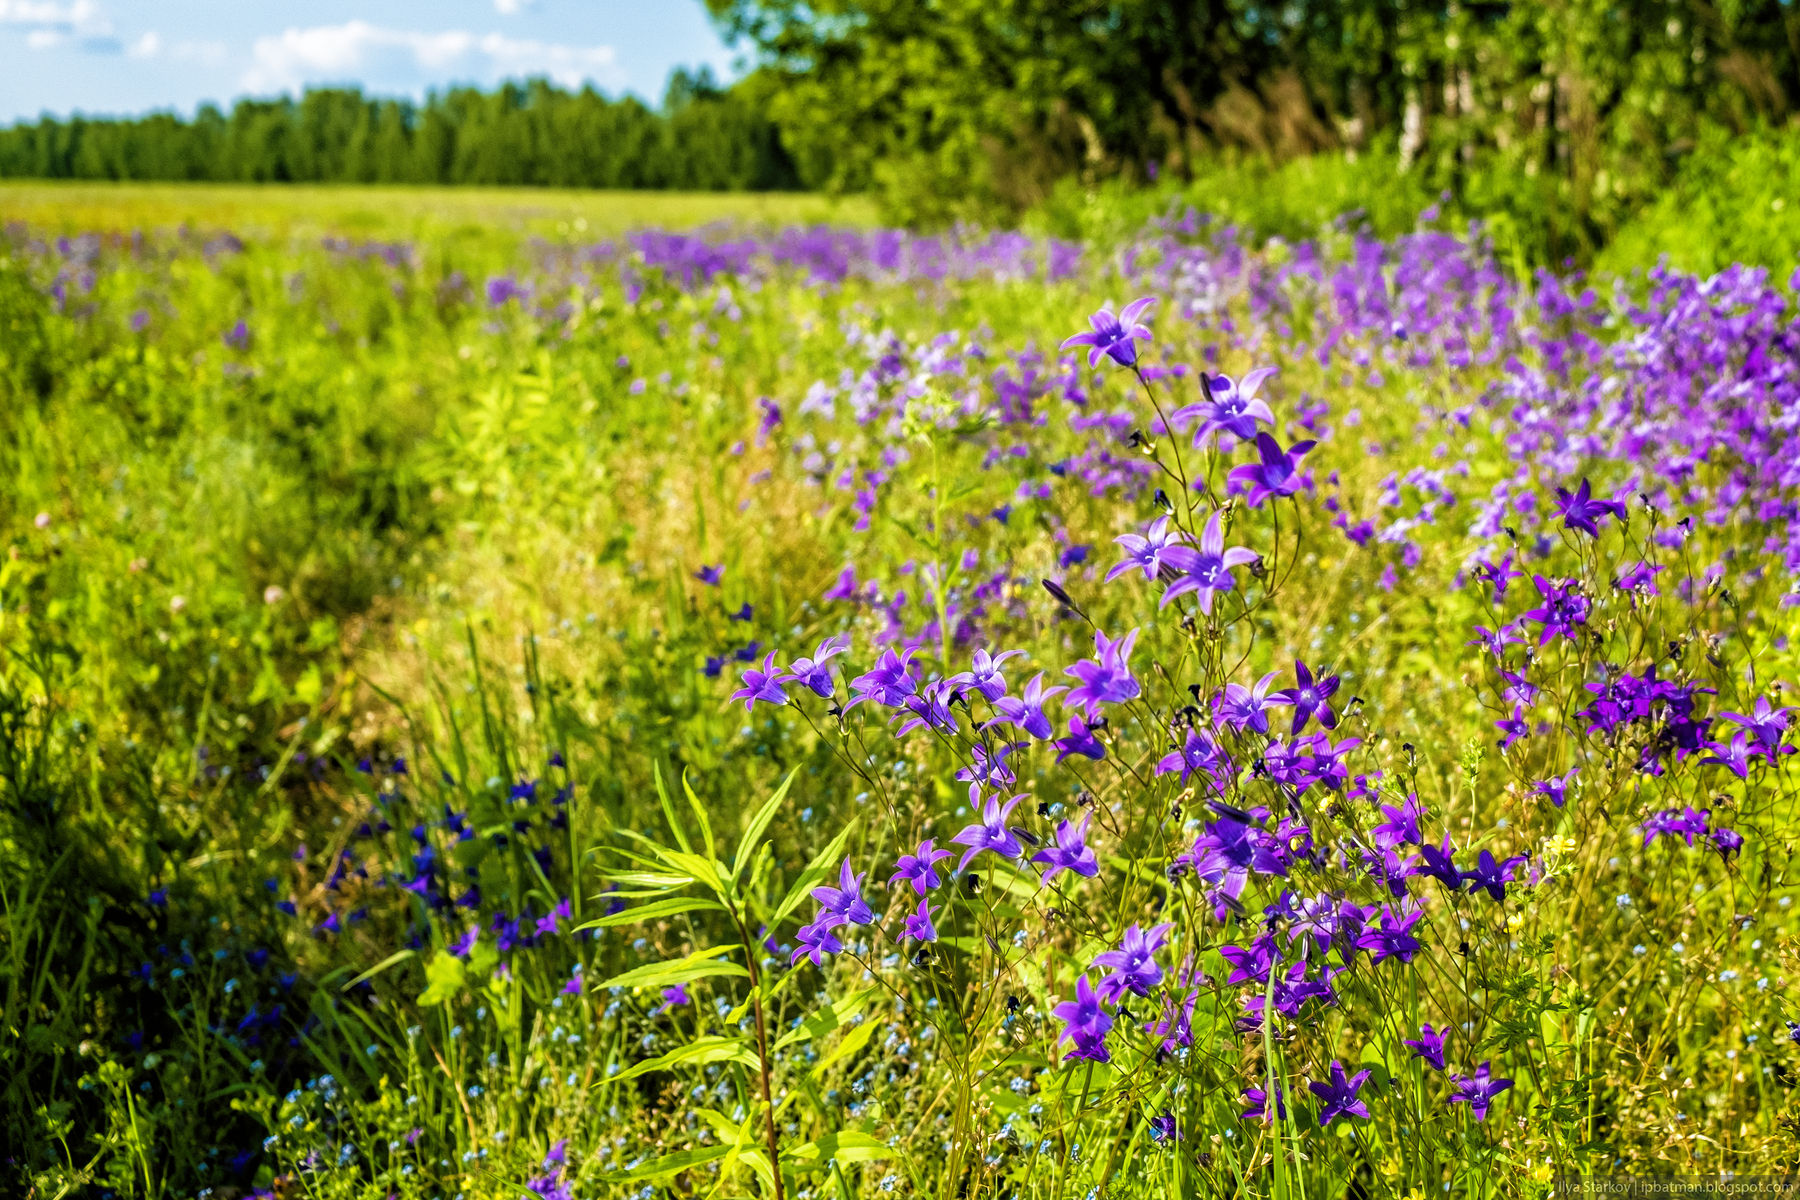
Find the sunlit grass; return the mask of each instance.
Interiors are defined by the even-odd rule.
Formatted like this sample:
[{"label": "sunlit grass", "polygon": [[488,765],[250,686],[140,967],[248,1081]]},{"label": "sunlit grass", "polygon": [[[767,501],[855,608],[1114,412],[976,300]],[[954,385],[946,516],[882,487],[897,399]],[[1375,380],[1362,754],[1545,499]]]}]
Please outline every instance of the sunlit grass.
[{"label": "sunlit grass", "polygon": [[[1789,758],[1749,778],[1673,757],[1662,775],[1635,769],[1646,726],[1608,743],[1572,715],[1613,663],[1696,691],[1705,709],[1746,711],[1794,677],[1800,609],[1784,607],[1779,469],[1734,475],[1735,457],[1785,445],[1749,388],[1710,385],[1751,369],[1732,342],[1667,348],[1724,316],[1703,305],[1644,336],[1649,350],[1574,368],[1521,403],[1545,340],[1639,336],[1614,313],[1605,322],[1539,310],[1516,276],[1437,234],[1391,246],[1377,263],[1334,234],[1317,251],[1329,268],[1307,273],[1312,248],[1136,234],[1127,252],[1094,246],[1048,277],[1013,239],[803,242],[793,225],[861,226],[862,206],[807,197],[156,187],[0,187],[0,1135],[39,1194],[185,1196],[210,1186],[349,1199],[775,1194],[769,1144],[789,1197],[1437,1196],[1539,1195],[1555,1173],[1751,1171],[1783,1161],[1793,1102],[1784,992],[1795,970]],[[1347,780],[1294,799],[1320,839],[1353,837],[1383,804],[1415,791],[1467,868],[1478,849],[1533,856],[1504,902],[1417,880],[1431,931],[1420,969],[1363,959],[1339,980],[1343,1002],[1278,1026],[1279,1040],[1235,1029],[1246,993],[1222,983],[1222,944],[1249,941],[1275,888],[1386,901],[1350,852],[1258,877],[1244,916],[1212,917],[1209,893],[1173,863],[1218,812],[1192,784],[1155,774],[1188,708],[1300,660],[1340,675]],[[891,644],[916,641],[923,678],[965,669],[976,646],[1027,651],[1006,665],[1013,693],[1095,653],[1094,632],[1141,631],[1143,702],[1117,703],[1101,735],[1109,757],[1065,763],[1045,743],[1020,752],[1016,822],[1042,845],[1078,810],[1093,813],[1102,874],[1039,887],[1035,870],[985,857],[934,895],[946,941],[927,959],[878,938],[856,956],[787,968],[797,929],[840,862],[864,874],[884,929],[896,930],[914,895],[883,887],[898,854],[967,824],[972,702],[953,737],[893,731],[902,722],[872,701],[840,723],[825,701],[771,707],[728,698],[773,651],[779,666],[849,634],[834,697]],[[1219,494],[1246,445],[1203,446],[1158,431],[1144,384],[1115,364],[1065,365],[1056,348],[1101,302],[1154,292],[1152,366],[1184,367],[1151,385],[1164,410],[1202,398],[1193,369],[1240,377],[1259,364],[1282,446],[1316,438],[1297,498],[1257,504]],[[1210,976],[1192,1047],[1159,1056],[1141,1032],[1161,994],[1118,1003],[1112,1064],[1066,1063],[1054,1010],[1123,926],[1178,923]],[[1163,607],[1141,572],[1102,581],[1123,552],[1113,539],[1175,511],[1191,526],[1223,508],[1229,544],[1255,547],[1228,594]],[[1538,594],[1531,573],[1581,578],[1595,605],[1589,637],[1550,639],[1528,666],[1544,695],[1516,749],[1498,747],[1496,721],[1513,715],[1475,626],[1517,619]],[[1699,440],[1727,427],[1763,432],[1681,465],[1689,492],[1659,490],[1686,447],[1657,444],[1649,400],[1628,427],[1571,399],[1598,373],[1719,357],[1695,368]],[[1426,1018],[1453,1028],[1457,1070],[1488,1058],[1516,1084],[1484,1123],[1445,1102],[1446,1083],[1400,1048]],[[1368,1122],[1319,1129],[1306,1089],[1332,1058],[1381,1073]],[[695,246],[606,245],[619,231],[707,223],[766,225],[777,231],[738,260]],[[1641,821],[1661,810],[1704,806],[1748,841],[1729,862],[1702,838],[1643,846]],[[1593,540],[1547,516],[1557,488],[1588,474],[1632,511]],[[1308,1107],[1282,1127],[1244,1120],[1242,1089],[1290,1071],[1287,1091]],[[1265,740],[1220,734],[1242,757],[1232,803],[1267,804]],[[1582,437],[1579,451],[1517,452],[1521,424],[1547,413]],[[1500,604],[1474,575],[1478,557],[1516,548],[1524,574]],[[570,928],[672,889],[675,906],[574,937]],[[1613,580],[1641,556],[1665,565],[1661,593],[1625,594]],[[1662,447],[1641,479],[1610,449],[1622,430]],[[1530,785],[1580,763],[1566,808]],[[1714,284],[1707,304],[1770,304]],[[1648,539],[1698,506],[1693,532]],[[826,598],[850,567],[857,599]]]},{"label": "sunlit grass", "polygon": [[0,181],[0,221],[17,221],[53,234],[190,228],[203,233],[222,231],[245,237],[333,234],[372,239],[469,238],[504,232],[569,241],[604,237],[647,226],[681,229],[723,221],[775,226],[825,222],[855,226],[873,223],[872,203],[859,197],[836,199],[815,194],[569,191],[555,189],[368,186],[65,183]]}]

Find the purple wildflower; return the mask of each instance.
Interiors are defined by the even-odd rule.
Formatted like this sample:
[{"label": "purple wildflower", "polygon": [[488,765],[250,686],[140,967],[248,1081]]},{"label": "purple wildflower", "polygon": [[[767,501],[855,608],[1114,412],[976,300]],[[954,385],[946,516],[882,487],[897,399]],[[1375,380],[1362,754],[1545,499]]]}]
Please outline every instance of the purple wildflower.
[{"label": "purple wildflower", "polygon": [[1224,981],[1227,986],[1266,983],[1271,971],[1281,957],[1273,933],[1265,932],[1253,939],[1247,948],[1228,945],[1221,947],[1221,953],[1233,969]]},{"label": "purple wildflower", "polygon": [[952,856],[952,852],[936,848],[933,839],[928,838],[921,842],[914,853],[901,855],[897,861],[895,874],[888,881],[890,886],[901,879],[909,882],[917,894],[924,896],[929,889],[939,886],[942,881],[935,869],[935,863]]},{"label": "purple wildflower", "polygon": [[1095,631],[1096,660],[1082,660],[1064,670],[1066,674],[1079,680],[1079,686],[1071,689],[1064,698],[1063,704],[1083,709],[1091,720],[1099,715],[1099,705],[1107,703],[1124,703],[1141,696],[1141,687],[1130,671],[1129,660],[1140,632],[1134,629],[1120,640],[1112,640],[1099,630]]},{"label": "purple wildflower", "polygon": [[1379,807],[1386,820],[1371,829],[1370,835],[1377,847],[1383,850],[1390,850],[1406,844],[1422,844],[1420,822],[1425,815],[1422,805],[1415,794],[1409,793],[1402,804],[1398,806],[1384,804]]},{"label": "purple wildflower", "polygon": [[1542,795],[1549,799],[1556,808],[1563,808],[1567,799],[1567,790],[1571,782],[1578,773],[1579,768],[1572,768],[1560,777],[1553,776],[1543,780],[1535,781],[1532,785],[1533,794]]},{"label": "purple wildflower", "polygon": [[1599,537],[1598,523],[1610,515],[1620,520],[1626,519],[1626,507],[1621,501],[1593,500],[1591,485],[1585,476],[1574,493],[1563,487],[1557,487],[1556,513],[1562,517],[1566,528],[1582,531],[1593,537]]},{"label": "purple wildflower", "polygon": [[1200,377],[1204,399],[1176,410],[1170,417],[1171,424],[1179,424],[1192,417],[1202,418],[1195,435],[1197,440],[1210,434],[1225,433],[1246,442],[1256,437],[1258,422],[1274,426],[1274,415],[1267,404],[1257,396],[1261,386],[1277,369],[1265,367],[1251,370],[1239,381],[1235,382],[1228,376]]},{"label": "purple wildflower", "polygon": [[835,685],[828,663],[833,658],[846,652],[850,645],[849,635],[839,634],[825,638],[820,643],[812,656],[795,659],[777,681],[781,683],[796,683],[812,691],[821,698],[830,699],[834,693]]},{"label": "purple wildflower", "polygon": [[886,707],[902,707],[907,697],[916,693],[917,685],[910,675],[911,660],[916,651],[910,648],[898,654],[891,647],[883,651],[874,668],[852,680],[850,685],[856,696],[845,706],[846,710],[871,699]]},{"label": "purple wildflower", "polygon": [[841,867],[838,887],[822,886],[813,889],[812,896],[822,907],[817,921],[832,929],[842,924],[872,924],[876,917],[863,897],[861,892],[863,876],[854,873],[850,861],[846,858]]},{"label": "purple wildflower", "polygon": [[1182,745],[1157,762],[1157,775],[1179,772],[1181,786],[1187,786],[1191,777],[1197,773],[1205,775],[1217,787],[1221,786],[1229,767],[1229,762],[1213,738],[1198,728],[1189,726]]},{"label": "purple wildflower", "polygon": [[980,695],[993,704],[1006,694],[1007,686],[999,666],[1007,659],[1022,654],[1021,650],[1011,650],[992,656],[984,649],[976,649],[973,655],[971,670],[951,676],[949,682]]},{"label": "purple wildflower", "polygon": [[1403,1040],[1402,1044],[1412,1049],[1417,1057],[1440,1071],[1445,1071],[1445,1056],[1444,1031],[1436,1030],[1430,1023],[1421,1025],[1420,1036],[1417,1040]]},{"label": "purple wildflower", "polygon": [[928,900],[922,897],[919,901],[917,911],[904,917],[903,938],[928,943],[936,942],[938,938]]},{"label": "purple wildflower", "polygon": [[967,847],[956,870],[959,874],[965,871],[973,858],[983,851],[991,851],[1007,859],[1018,860],[1024,852],[1021,841],[1008,825],[1007,820],[1013,810],[1024,797],[1016,794],[1002,804],[997,795],[988,797],[982,804],[979,786],[971,786],[971,806],[978,806],[980,817],[977,823],[967,826],[952,838],[953,843]]},{"label": "purple wildflower", "polygon": [[1542,626],[1538,643],[1541,647],[1557,636],[1575,639],[1574,629],[1586,623],[1590,606],[1587,597],[1582,594],[1580,581],[1575,579],[1551,580],[1535,574],[1532,579],[1540,594],[1542,604],[1520,614],[1520,620],[1535,622]]},{"label": "purple wildflower", "polygon": [[773,665],[775,655],[772,650],[766,657],[762,669],[745,667],[741,677],[742,686],[729,698],[744,700],[746,711],[750,711],[758,701],[777,706],[787,705],[788,697],[780,685],[781,680]]},{"label": "purple wildflower", "polygon": [[1723,766],[1739,779],[1746,779],[1749,773],[1751,760],[1756,751],[1748,745],[1745,733],[1741,731],[1733,735],[1729,742],[1710,741],[1705,746],[1710,752],[1709,756],[1701,760],[1702,765]]},{"label": "purple wildflower", "polygon": [[1789,723],[1788,714],[1794,710],[1787,707],[1773,708],[1766,697],[1758,697],[1751,714],[1732,712],[1721,712],[1716,719],[1730,721],[1738,725],[1753,738],[1758,747],[1773,761],[1776,754],[1783,752],[1782,740]]},{"label": "purple wildflower", "polygon": [[1307,485],[1307,477],[1299,472],[1298,461],[1317,444],[1311,440],[1298,442],[1285,452],[1267,432],[1258,432],[1255,440],[1259,461],[1233,468],[1228,477],[1228,490],[1233,494],[1242,494],[1250,507],[1260,507],[1264,500],[1293,495]]},{"label": "purple wildflower", "polygon": [[[1262,1088],[1247,1087],[1243,1090],[1244,1102],[1250,1107],[1240,1115],[1245,1120],[1255,1119],[1267,1123],[1269,1119],[1269,1096]],[[1287,1116],[1284,1093],[1282,1088],[1278,1083],[1275,1087],[1275,1108],[1278,1119],[1285,1120]]]},{"label": "purple wildflower", "polygon": [[1044,880],[1048,884],[1064,869],[1089,878],[1098,876],[1099,867],[1095,853],[1085,842],[1091,819],[1091,813],[1084,813],[1077,822],[1065,820],[1059,823],[1054,844],[1039,851],[1029,861],[1045,865]]},{"label": "purple wildflower", "polygon": [[1119,947],[1096,956],[1094,966],[1108,968],[1109,974],[1101,980],[1100,995],[1105,1002],[1116,1004],[1127,990],[1144,997],[1163,979],[1163,971],[1155,960],[1155,953],[1163,944],[1173,923],[1160,924],[1146,931],[1134,922],[1125,932]]},{"label": "purple wildflower", "polygon": [[1450,1104],[1469,1103],[1476,1122],[1485,1120],[1492,1100],[1513,1086],[1513,1080],[1492,1078],[1490,1061],[1483,1061],[1471,1076],[1452,1075],[1457,1091],[1449,1100]]},{"label": "purple wildflower", "polygon": [[1421,846],[1420,856],[1423,862],[1417,873],[1437,880],[1452,892],[1461,892],[1465,877],[1454,863],[1454,851],[1447,832],[1440,845],[1436,846],[1426,843]]},{"label": "purple wildflower", "polygon": [[1326,729],[1336,728],[1337,717],[1330,704],[1330,699],[1340,687],[1340,676],[1320,674],[1316,681],[1311,669],[1304,662],[1296,660],[1296,686],[1278,693],[1295,709],[1291,729],[1292,734],[1299,734],[1310,719],[1317,715],[1319,724]]},{"label": "purple wildflower", "polygon": [[1269,688],[1278,676],[1278,672],[1269,672],[1248,689],[1237,683],[1227,683],[1215,703],[1215,721],[1239,731],[1249,729],[1265,735],[1269,733],[1268,709],[1292,703],[1283,694],[1269,695]]},{"label": "purple wildflower", "polygon": [[1507,883],[1513,881],[1518,867],[1525,864],[1527,860],[1524,856],[1515,856],[1498,862],[1491,851],[1484,849],[1479,853],[1476,866],[1463,872],[1463,878],[1471,885],[1471,892],[1486,891],[1492,900],[1499,902],[1505,899]]},{"label": "purple wildflower", "polygon": [[822,966],[824,956],[843,953],[844,947],[840,940],[831,933],[832,926],[828,925],[821,919],[811,924],[802,926],[798,932],[797,945],[790,958],[790,964],[797,964],[802,957],[809,958],[815,966]]},{"label": "purple wildflower", "polygon": [[1260,556],[1245,547],[1225,548],[1221,522],[1221,511],[1215,511],[1203,528],[1198,550],[1177,546],[1163,555],[1182,572],[1180,577],[1166,589],[1159,607],[1184,594],[1195,593],[1202,612],[1210,614],[1214,594],[1233,590],[1235,581],[1231,572],[1236,567],[1256,562]]},{"label": "purple wildflower", "polygon": [[1074,756],[1084,757],[1097,761],[1105,759],[1105,748],[1094,735],[1093,728],[1077,716],[1071,716],[1068,723],[1069,735],[1052,743],[1058,752],[1057,763],[1061,763]]},{"label": "purple wildflower", "polygon": [[1121,535],[1113,540],[1126,550],[1126,558],[1108,570],[1104,580],[1109,583],[1123,575],[1140,569],[1146,580],[1154,579],[1162,570],[1166,560],[1174,561],[1173,551],[1185,551],[1186,534],[1178,529],[1171,532],[1169,516],[1159,516],[1150,523],[1143,535],[1131,534]]},{"label": "purple wildflower", "polygon": [[1358,1097],[1357,1093],[1371,1073],[1368,1069],[1347,1077],[1342,1064],[1334,1060],[1331,1065],[1329,1081],[1310,1081],[1308,1085],[1310,1091],[1324,1103],[1319,1114],[1319,1124],[1323,1127],[1339,1116],[1350,1116],[1368,1119],[1370,1114],[1366,1106]]},{"label": "purple wildflower", "polygon": [[1155,297],[1144,297],[1132,302],[1116,315],[1107,306],[1090,316],[1091,330],[1073,335],[1064,341],[1060,348],[1065,350],[1078,346],[1089,346],[1088,360],[1090,368],[1097,367],[1101,357],[1109,357],[1121,366],[1132,367],[1137,361],[1136,341],[1152,341],[1150,330],[1140,323],[1142,316],[1155,302]]},{"label": "purple wildflower", "polygon": [[656,1016],[675,1007],[688,1006],[691,1002],[691,997],[685,985],[676,985],[661,989],[661,1003],[649,1015]]},{"label": "purple wildflower", "polygon": [[1085,975],[1078,980],[1075,999],[1058,1004],[1051,1014],[1065,1025],[1057,1044],[1067,1040],[1074,1046],[1068,1058],[1084,1058],[1101,1062],[1110,1061],[1110,1055],[1105,1045],[1105,1035],[1113,1024],[1113,1019],[1105,1010]]},{"label": "purple wildflower", "polygon": [[1403,963],[1410,963],[1422,946],[1411,930],[1423,916],[1423,909],[1418,907],[1404,908],[1398,917],[1389,906],[1383,906],[1380,926],[1364,929],[1358,940],[1358,947],[1371,952],[1374,962],[1379,963],[1389,958],[1397,958]]},{"label": "purple wildflower", "polygon": [[1018,728],[1037,740],[1049,740],[1052,735],[1052,728],[1043,710],[1043,704],[1055,696],[1067,690],[1064,686],[1045,688],[1043,684],[1044,675],[1041,671],[1031,679],[1019,697],[1005,696],[994,702],[998,715],[985,724],[983,729],[1007,724]]}]

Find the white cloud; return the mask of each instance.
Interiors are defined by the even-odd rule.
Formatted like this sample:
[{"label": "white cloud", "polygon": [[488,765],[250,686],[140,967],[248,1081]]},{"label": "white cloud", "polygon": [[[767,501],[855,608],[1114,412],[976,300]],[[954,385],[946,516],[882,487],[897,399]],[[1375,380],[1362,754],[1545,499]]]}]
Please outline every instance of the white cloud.
[{"label": "white cloud", "polygon": [[24,29],[27,48],[38,51],[51,50],[73,45],[92,53],[118,53],[123,47],[113,33],[113,26],[95,0],[75,0],[65,3],[55,0],[0,0],[0,26],[15,26]]},{"label": "white cloud", "polygon": [[111,26],[94,0],[76,0],[72,3],[61,3],[56,0],[0,0],[0,24],[42,27],[68,33],[110,33]]},{"label": "white cloud", "polygon": [[225,61],[229,52],[225,42],[185,39],[168,40],[155,30],[144,33],[125,47],[124,53],[131,58],[145,60],[161,60],[198,64],[217,67]]},{"label": "white cloud", "polygon": [[509,16],[519,14],[534,6],[536,0],[493,0],[494,8],[499,14]]},{"label": "white cloud", "polygon": [[297,90],[310,83],[360,83],[374,90],[399,89],[417,91],[428,85],[458,82],[489,84],[508,78],[543,75],[568,88],[591,82],[617,87],[623,80],[612,46],[574,46],[461,31],[429,33],[390,29],[355,20],[339,25],[289,29],[278,35],[258,38],[252,48],[252,64],[240,80],[246,90],[265,93]]},{"label": "white cloud", "polygon": [[0,0],[0,25],[23,25],[27,31],[25,42],[35,50],[48,49],[72,38],[105,38],[112,33],[112,25],[95,0],[75,0],[70,4],[59,4],[58,0]]}]

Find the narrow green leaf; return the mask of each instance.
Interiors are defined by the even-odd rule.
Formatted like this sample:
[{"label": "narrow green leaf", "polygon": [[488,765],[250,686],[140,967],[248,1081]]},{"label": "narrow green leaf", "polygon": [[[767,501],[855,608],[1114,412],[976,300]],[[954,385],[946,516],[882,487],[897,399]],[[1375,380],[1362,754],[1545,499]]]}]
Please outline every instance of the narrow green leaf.
[{"label": "narrow green leaf", "polygon": [[726,1156],[731,1148],[727,1146],[710,1146],[678,1152],[657,1158],[624,1172],[610,1173],[600,1177],[607,1182],[647,1181],[662,1178],[713,1162]]},{"label": "narrow green leaf", "polygon": [[687,872],[694,878],[723,897],[724,893],[724,885],[715,862],[694,853],[668,851],[664,853],[671,866]]},{"label": "narrow green leaf", "polygon": [[823,1165],[834,1160],[842,1164],[873,1161],[894,1156],[897,1152],[886,1143],[868,1133],[846,1130],[825,1135],[817,1140],[784,1152],[784,1158],[792,1158],[802,1163]]},{"label": "narrow green leaf", "polygon": [[744,831],[733,857],[731,865],[731,878],[736,881],[749,862],[767,829],[786,797],[799,770],[797,766],[787,776],[776,790],[751,819]]},{"label": "narrow green leaf", "polygon": [[737,947],[724,946],[701,951],[682,959],[648,964],[625,972],[596,986],[601,990],[612,987],[659,986],[670,986],[712,976],[748,977],[748,971],[734,963],[717,960],[717,956],[731,952]]},{"label": "narrow green leaf", "polygon": [[690,1110],[710,1127],[714,1134],[721,1142],[735,1144],[740,1140],[742,1133],[742,1123],[734,1121],[716,1109],[701,1107]]},{"label": "narrow green leaf", "polygon": [[696,910],[719,910],[720,906],[714,901],[698,897],[675,897],[639,905],[578,925],[575,929],[602,928],[633,924],[658,918]]},{"label": "narrow green leaf", "polygon": [[742,1161],[750,1165],[765,1190],[765,1194],[772,1194],[774,1190],[774,1172],[767,1154],[761,1150],[745,1149],[740,1154]]},{"label": "narrow green leaf", "polygon": [[699,823],[707,857],[712,858],[717,855],[713,832],[703,804],[688,781],[688,770],[684,768],[682,775],[682,784],[684,793],[690,807]]},{"label": "narrow green leaf", "polygon": [[672,889],[692,885],[696,880],[690,875],[661,874],[646,872],[618,872],[606,874],[607,881],[646,888]]},{"label": "narrow green leaf", "polygon": [[653,775],[655,787],[667,822],[681,849],[690,853],[692,849],[675,811],[662,776],[659,762],[653,762]]},{"label": "narrow green leaf", "polygon": [[605,1079],[604,1083],[623,1082],[644,1074],[681,1065],[702,1065],[719,1062],[735,1062],[752,1069],[757,1069],[758,1063],[755,1053],[742,1038],[702,1037],[661,1056],[640,1062]]},{"label": "narrow green leaf", "polygon": [[342,985],[342,990],[346,991],[365,981],[414,956],[416,951],[409,949],[403,949],[392,954],[373,967]]},{"label": "narrow green leaf", "polygon": [[839,1040],[838,1044],[823,1056],[814,1069],[814,1078],[821,1078],[830,1067],[863,1049],[871,1039],[878,1026],[878,1021],[868,1020],[854,1027]]},{"label": "narrow green leaf", "polygon": [[877,990],[874,986],[845,997],[822,1009],[806,1020],[798,1027],[785,1034],[774,1043],[773,1049],[777,1050],[801,1041],[820,1038],[831,1031],[846,1025],[851,1017],[864,1008]]}]

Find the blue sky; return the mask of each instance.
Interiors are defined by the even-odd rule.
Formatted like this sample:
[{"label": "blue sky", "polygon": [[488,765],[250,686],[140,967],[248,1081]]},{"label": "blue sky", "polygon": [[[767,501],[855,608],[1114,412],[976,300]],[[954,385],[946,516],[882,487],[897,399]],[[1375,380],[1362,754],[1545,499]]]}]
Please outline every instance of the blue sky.
[{"label": "blue sky", "polygon": [[48,114],[134,114],[163,108],[189,115],[200,102],[298,92],[309,84],[357,83],[373,94],[421,96],[430,86],[454,83],[492,84],[504,78],[543,74],[572,87],[589,81],[610,94],[631,91],[654,102],[675,65],[710,65],[721,78],[731,78],[736,54],[722,45],[699,0],[162,0],[0,0],[0,123]]}]

